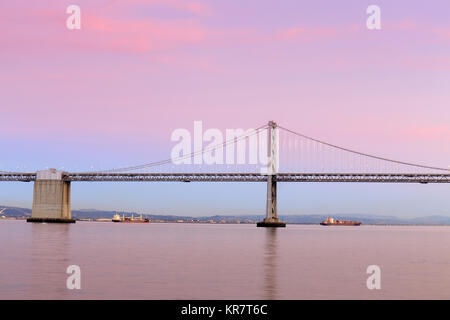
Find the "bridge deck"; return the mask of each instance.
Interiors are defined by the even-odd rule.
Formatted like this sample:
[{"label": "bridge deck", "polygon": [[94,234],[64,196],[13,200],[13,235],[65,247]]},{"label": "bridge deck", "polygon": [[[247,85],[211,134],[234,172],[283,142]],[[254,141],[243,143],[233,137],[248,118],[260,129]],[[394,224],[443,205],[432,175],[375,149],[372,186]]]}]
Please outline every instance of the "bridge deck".
[{"label": "bridge deck", "polygon": [[[268,176],[255,173],[66,173],[63,177],[64,180],[71,181],[100,182],[105,181],[145,181],[152,182],[163,181],[168,182],[172,181],[187,182],[266,182]],[[362,173],[280,173],[276,175],[276,181],[281,182],[340,182],[391,183],[450,183],[450,174],[421,174],[399,173],[376,173],[372,174]],[[0,173],[0,181],[19,181],[28,182],[36,180],[36,173]]]}]

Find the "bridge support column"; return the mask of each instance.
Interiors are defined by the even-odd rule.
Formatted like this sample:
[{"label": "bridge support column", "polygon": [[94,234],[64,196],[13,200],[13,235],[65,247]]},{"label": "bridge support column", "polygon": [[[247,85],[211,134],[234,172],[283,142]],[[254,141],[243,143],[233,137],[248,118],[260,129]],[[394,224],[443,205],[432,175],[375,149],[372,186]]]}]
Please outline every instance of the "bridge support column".
[{"label": "bridge support column", "polygon": [[257,223],[257,227],[285,227],[286,223],[280,221],[278,217],[277,210],[277,186],[276,175],[278,171],[278,135],[277,124],[270,120],[268,130],[268,153],[269,159],[267,187],[266,218],[262,221]]},{"label": "bridge support column", "polygon": [[28,222],[36,222],[75,223],[75,219],[71,219],[70,182],[62,179],[63,172],[52,169],[51,168],[50,170],[38,171],[36,176],[36,180],[34,183],[34,189],[32,213],[32,217],[26,220]]}]

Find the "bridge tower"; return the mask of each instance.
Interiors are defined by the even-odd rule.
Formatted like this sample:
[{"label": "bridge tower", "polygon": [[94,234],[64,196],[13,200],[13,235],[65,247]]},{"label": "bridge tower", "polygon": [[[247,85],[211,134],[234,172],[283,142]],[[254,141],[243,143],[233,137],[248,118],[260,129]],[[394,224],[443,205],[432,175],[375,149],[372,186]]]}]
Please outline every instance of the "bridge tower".
[{"label": "bridge tower", "polygon": [[63,178],[64,173],[55,169],[49,169],[51,170],[38,171],[36,175],[36,180],[34,183],[34,188],[32,212],[32,217],[26,220],[29,222],[45,222],[68,223],[74,223],[75,219],[71,219],[70,182],[71,181],[64,181]]},{"label": "bridge tower", "polygon": [[286,223],[280,221],[278,217],[277,208],[277,183],[276,178],[278,170],[279,162],[279,143],[278,145],[279,136],[276,122],[272,121],[269,121],[268,126],[268,158],[269,160],[267,174],[267,193],[266,214],[266,218],[262,221],[257,223],[257,227],[285,227]]}]

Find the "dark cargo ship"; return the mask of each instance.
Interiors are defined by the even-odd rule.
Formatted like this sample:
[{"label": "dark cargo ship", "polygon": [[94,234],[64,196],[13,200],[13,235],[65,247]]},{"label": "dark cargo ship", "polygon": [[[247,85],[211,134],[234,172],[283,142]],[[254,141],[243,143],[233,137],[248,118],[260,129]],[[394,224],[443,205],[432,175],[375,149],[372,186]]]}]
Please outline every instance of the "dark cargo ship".
[{"label": "dark cargo ship", "polygon": [[330,217],[328,219],[320,223],[320,225],[329,226],[357,226],[361,225],[361,222],[359,221],[352,221],[336,220]]}]

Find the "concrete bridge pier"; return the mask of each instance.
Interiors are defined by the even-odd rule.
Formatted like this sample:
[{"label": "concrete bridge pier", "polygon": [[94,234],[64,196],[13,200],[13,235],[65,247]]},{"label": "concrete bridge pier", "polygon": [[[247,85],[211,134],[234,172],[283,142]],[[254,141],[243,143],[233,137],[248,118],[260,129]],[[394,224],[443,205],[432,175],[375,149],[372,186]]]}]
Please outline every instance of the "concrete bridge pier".
[{"label": "concrete bridge pier", "polygon": [[274,121],[270,121],[268,125],[268,155],[269,159],[267,187],[267,195],[266,214],[266,218],[262,221],[257,223],[257,227],[285,227],[286,223],[280,221],[277,214],[277,187],[276,174],[278,171],[278,137],[279,139],[277,125]]},{"label": "concrete bridge pier", "polygon": [[36,180],[34,183],[34,188],[32,212],[32,217],[26,220],[28,222],[66,223],[75,223],[75,220],[71,218],[70,182],[70,181],[63,181],[63,172],[55,169],[49,169],[51,170],[38,171],[36,175]]},{"label": "concrete bridge pier", "polygon": [[257,223],[257,227],[285,227],[286,223],[280,221],[277,214],[277,183],[275,178],[272,174],[268,176],[267,191],[266,217],[263,221]]}]

